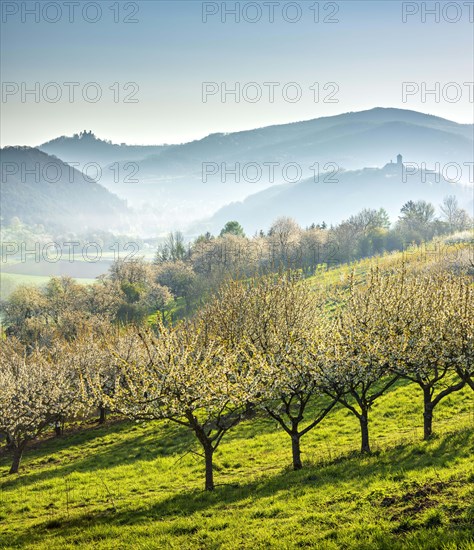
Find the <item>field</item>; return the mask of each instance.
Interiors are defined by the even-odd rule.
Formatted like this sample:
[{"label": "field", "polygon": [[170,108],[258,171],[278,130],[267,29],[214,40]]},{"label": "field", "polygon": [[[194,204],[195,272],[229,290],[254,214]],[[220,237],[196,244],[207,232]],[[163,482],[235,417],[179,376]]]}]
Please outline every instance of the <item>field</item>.
[{"label": "field", "polygon": [[[0,299],[6,299],[17,286],[22,285],[34,285],[38,286],[46,284],[52,276],[68,276],[74,278],[79,284],[92,284],[96,279],[99,276],[107,273],[114,260],[114,253],[104,253],[100,261],[86,261],[81,256],[77,257],[73,257],[73,261],[64,260],[60,260],[56,262],[38,261],[21,261],[17,258],[6,258],[2,257],[2,263],[0,267]],[[144,252],[139,254],[151,261],[154,257],[150,252],[146,253]]]},{"label": "field", "polygon": [[[25,274],[0,272],[0,299],[6,299],[9,295],[17,286],[24,285],[33,285],[38,286],[45,285],[50,280],[50,276],[46,276]],[[91,284],[96,280],[89,278],[79,278],[75,280],[81,284]]]},{"label": "field", "polygon": [[0,548],[23,548],[52,549],[87,548],[264,549],[268,548],[371,549],[474,549],[474,403],[472,390],[466,389],[443,400],[435,413],[435,429],[438,435],[428,442],[422,442],[421,392],[413,385],[401,383],[377,401],[371,412],[372,455],[360,456],[357,420],[344,409],[334,410],[322,424],[302,439],[304,470],[292,472],[289,437],[272,422],[264,417],[238,425],[223,441],[216,454],[216,489],[212,494],[203,492],[203,463],[198,446],[188,430],[170,423],[133,423],[115,418],[101,428],[91,421],[83,432],[71,427],[63,437],[43,439],[26,452],[20,476],[8,476],[9,457],[0,457]]}]

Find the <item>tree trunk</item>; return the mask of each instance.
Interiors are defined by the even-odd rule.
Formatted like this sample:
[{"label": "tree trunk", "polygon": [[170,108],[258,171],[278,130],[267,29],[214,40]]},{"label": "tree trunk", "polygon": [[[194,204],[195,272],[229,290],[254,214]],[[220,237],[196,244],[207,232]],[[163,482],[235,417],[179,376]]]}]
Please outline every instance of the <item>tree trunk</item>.
[{"label": "tree trunk", "polygon": [[214,450],[210,444],[204,446],[205,458],[205,491],[214,491],[213,466],[213,454]]},{"label": "tree trunk", "polygon": [[204,451],[205,459],[205,491],[214,491],[213,468],[213,455],[215,448],[212,444],[212,442],[205,430],[199,423],[191,411],[187,411],[186,414],[189,424],[201,444]]},{"label": "tree trunk", "polygon": [[360,424],[361,430],[361,453],[371,453],[369,438],[368,419],[368,411],[365,409],[359,417]]},{"label": "tree trunk", "polygon": [[99,418],[98,423],[100,424],[104,424],[106,420],[106,410],[104,406],[100,405],[99,408]]},{"label": "tree trunk", "polygon": [[54,428],[56,436],[59,437],[62,435],[61,423],[60,420],[56,420],[55,423],[55,428]]},{"label": "tree trunk", "polygon": [[302,469],[301,455],[300,444],[300,435],[297,433],[292,433],[291,437],[292,441],[293,470],[298,470]]},{"label": "tree trunk", "polygon": [[244,419],[249,420],[255,417],[256,414],[255,405],[254,403],[247,401],[245,404]]},{"label": "tree trunk", "polygon": [[423,415],[424,419],[424,440],[428,440],[431,436],[433,432],[432,433],[433,410],[433,404],[431,400],[431,395],[430,388],[423,388],[424,396],[424,411]]},{"label": "tree trunk", "polygon": [[21,446],[19,447],[15,447],[13,451],[13,460],[11,468],[9,472],[11,474],[18,473],[19,467],[20,465],[23,452],[23,447]]}]

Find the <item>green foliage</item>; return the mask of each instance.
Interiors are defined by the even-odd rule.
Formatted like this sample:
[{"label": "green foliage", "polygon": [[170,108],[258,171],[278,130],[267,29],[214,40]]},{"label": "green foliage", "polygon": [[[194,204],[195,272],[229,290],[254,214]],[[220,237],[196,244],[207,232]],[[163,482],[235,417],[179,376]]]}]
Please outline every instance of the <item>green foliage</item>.
[{"label": "green foliage", "polygon": [[126,301],[131,304],[138,302],[143,291],[143,288],[137,283],[132,283],[128,281],[123,281],[121,284],[121,288],[125,296]]},{"label": "green foliage", "polygon": [[221,237],[227,234],[229,234],[240,237],[245,237],[245,234],[243,229],[239,222],[235,221],[230,221],[226,223],[224,227],[221,231],[219,235]]}]

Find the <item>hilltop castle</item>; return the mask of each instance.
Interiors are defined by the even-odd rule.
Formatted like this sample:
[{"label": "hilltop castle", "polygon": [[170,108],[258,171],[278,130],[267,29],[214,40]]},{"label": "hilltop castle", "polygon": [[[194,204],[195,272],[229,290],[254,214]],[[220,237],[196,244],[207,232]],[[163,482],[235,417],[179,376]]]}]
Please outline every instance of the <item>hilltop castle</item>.
[{"label": "hilltop castle", "polygon": [[[403,164],[403,158],[401,154],[398,154],[396,158],[397,160],[396,164],[398,165],[396,166],[402,166]],[[393,162],[391,159],[390,164],[393,164]]]},{"label": "hilltop castle", "polygon": [[398,154],[396,158],[396,163],[395,163],[391,160],[390,162],[385,165],[383,169],[392,169],[390,170],[401,169],[403,166],[403,158],[401,154]]}]

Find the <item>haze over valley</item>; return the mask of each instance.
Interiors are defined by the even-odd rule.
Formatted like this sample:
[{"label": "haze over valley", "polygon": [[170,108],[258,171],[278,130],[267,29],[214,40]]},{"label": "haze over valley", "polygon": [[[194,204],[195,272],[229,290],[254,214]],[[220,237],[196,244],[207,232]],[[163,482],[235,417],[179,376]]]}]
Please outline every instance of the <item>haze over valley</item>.
[{"label": "haze over valley", "polygon": [[[472,209],[473,161],[473,126],[407,110],[374,108],[370,110],[227,134],[214,134],[200,140],[176,145],[156,146],[140,146],[116,145],[98,138],[89,130],[70,137],[59,137],[33,148],[6,148],[2,150],[2,216],[6,222],[14,216],[27,223],[42,223],[52,228],[99,229],[146,236],[163,235],[172,230],[180,230],[191,236],[206,230],[217,231],[227,219],[238,219],[248,233],[265,228],[277,217],[286,213],[303,225],[323,222],[336,224],[352,213],[365,207],[385,207],[392,218],[407,199],[423,199],[438,204],[446,194],[455,194],[463,208]],[[397,165],[396,154],[402,154],[405,169]]]}]

